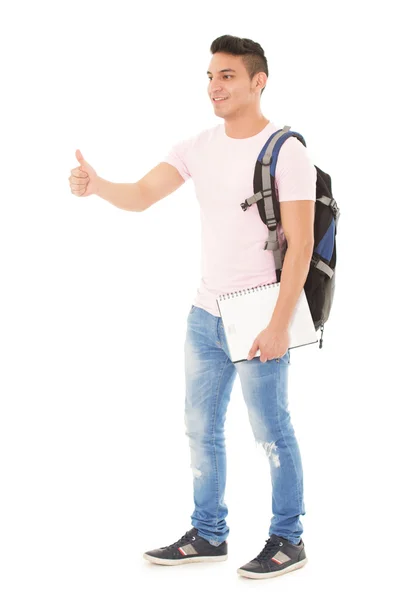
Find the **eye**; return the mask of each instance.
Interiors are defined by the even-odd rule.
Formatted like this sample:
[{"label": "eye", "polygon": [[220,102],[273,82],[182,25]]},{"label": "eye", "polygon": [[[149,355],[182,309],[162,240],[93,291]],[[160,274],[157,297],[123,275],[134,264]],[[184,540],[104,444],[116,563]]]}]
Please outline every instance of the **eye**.
[{"label": "eye", "polygon": [[[224,77],[234,77],[231,75],[224,75]],[[213,79],[211,78],[213,77],[209,77],[209,80]]]}]

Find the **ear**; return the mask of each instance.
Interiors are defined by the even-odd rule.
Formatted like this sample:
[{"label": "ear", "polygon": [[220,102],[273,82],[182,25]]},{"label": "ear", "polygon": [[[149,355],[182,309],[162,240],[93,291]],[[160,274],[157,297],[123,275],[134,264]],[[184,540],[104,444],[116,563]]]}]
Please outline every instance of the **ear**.
[{"label": "ear", "polygon": [[257,88],[258,87],[261,89],[265,87],[267,82],[267,76],[265,72],[259,72],[261,73],[257,74],[258,76],[256,84]]}]

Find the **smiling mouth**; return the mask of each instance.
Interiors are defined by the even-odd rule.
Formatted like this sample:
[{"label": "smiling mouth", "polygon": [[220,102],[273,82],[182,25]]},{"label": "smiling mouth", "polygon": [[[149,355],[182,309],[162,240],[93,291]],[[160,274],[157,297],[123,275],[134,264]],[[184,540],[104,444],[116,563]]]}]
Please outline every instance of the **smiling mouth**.
[{"label": "smiling mouth", "polygon": [[229,98],[227,98],[220,100],[215,100],[214,98],[212,99],[214,103],[221,103],[227,100]]}]

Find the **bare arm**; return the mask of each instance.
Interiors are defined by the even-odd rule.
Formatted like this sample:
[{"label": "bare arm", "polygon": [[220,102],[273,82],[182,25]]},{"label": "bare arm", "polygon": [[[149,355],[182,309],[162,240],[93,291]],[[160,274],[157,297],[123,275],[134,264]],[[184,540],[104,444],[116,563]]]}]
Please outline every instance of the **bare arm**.
[{"label": "bare arm", "polygon": [[170,164],[165,162],[161,162],[151,170],[141,179],[137,183],[139,186],[143,199],[144,209],[148,208],[158,201],[168,196],[182,185],[185,181],[176,168]]},{"label": "bare arm", "polygon": [[123,210],[140,212],[147,209],[154,203],[167,196],[180,187],[184,182],[183,178],[175,167],[165,162],[161,162],[136,183],[114,183],[98,177],[97,195]]}]

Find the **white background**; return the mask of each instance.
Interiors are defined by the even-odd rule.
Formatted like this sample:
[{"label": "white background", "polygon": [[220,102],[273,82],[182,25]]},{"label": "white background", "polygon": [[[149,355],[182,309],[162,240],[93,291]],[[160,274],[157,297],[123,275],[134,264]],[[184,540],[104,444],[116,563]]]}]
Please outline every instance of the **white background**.
[{"label": "white background", "polygon": [[[267,2],[263,0],[237,3],[125,2],[14,3],[3,10],[0,29],[2,88],[1,104],[0,337],[1,364],[0,449],[0,594],[3,599],[126,599],[134,597],[189,597],[268,594],[277,598],[346,597],[354,592],[368,598],[388,585],[395,544],[395,369],[395,159],[395,29],[389,2]],[[102,177],[115,182],[135,182],[161,161],[175,142],[219,123],[206,92],[211,41],[224,33],[252,39],[261,43],[269,63],[269,79],[260,103],[264,117],[302,133],[315,164],[332,176],[333,194],[341,210],[337,239],[337,270],[334,306],[324,332],[324,346],[291,351],[289,401],[304,468],[306,515],[302,518],[308,563],[304,569],[270,580],[254,581],[237,576],[236,569],[257,555],[266,542],[271,515],[271,483],[267,458],[254,441],[237,376],[226,420],[228,471],[226,498],[230,531],[228,562],[164,568],[147,563],[141,553],[174,542],[189,528],[194,505],[188,441],[183,427],[185,322],[200,279],[200,235],[199,208],[191,180],[144,213],[122,211],[95,195],[84,199],[71,194],[68,180],[77,148]]]}]

